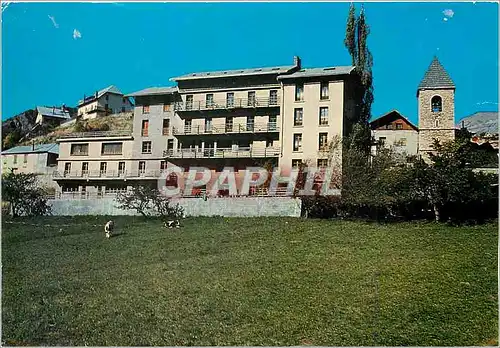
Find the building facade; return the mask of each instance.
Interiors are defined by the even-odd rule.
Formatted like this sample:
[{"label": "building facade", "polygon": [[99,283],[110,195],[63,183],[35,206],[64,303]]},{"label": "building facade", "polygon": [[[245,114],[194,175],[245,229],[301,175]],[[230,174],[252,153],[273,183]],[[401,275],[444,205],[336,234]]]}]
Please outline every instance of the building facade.
[{"label": "building facade", "polygon": [[[345,135],[350,128],[347,121],[353,118],[354,106],[352,91],[360,79],[352,66],[302,69],[300,58],[295,56],[293,65],[263,68],[194,73],[172,78],[177,87],[150,88],[126,95],[135,99],[133,133],[114,135],[108,133],[69,135],[59,141],[61,150],[57,178],[63,192],[88,191],[106,192],[108,186],[122,189],[135,183],[156,185],[159,177],[168,166],[187,168],[196,166],[208,168],[218,174],[227,166],[239,171],[251,166],[279,166],[286,171],[304,162],[312,166],[341,166],[339,162],[333,163],[327,154],[332,141]],[[335,152],[341,159],[341,146]],[[110,156],[108,150],[117,152]]]},{"label": "building facade", "polygon": [[376,154],[377,146],[382,146],[387,148],[391,148],[395,153],[411,156],[417,155],[418,147],[418,140],[419,132],[417,127],[413,124],[397,110],[393,110],[385,114],[370,122],[370,127],[375,144],[372,148],[372,154]]},{"label": "building facade", "polygon": [[111,114],[116,114],[122,112],[127,112],[132,110],[133,106],[129,98],[124,96],[124,95],[116,86],[110,86],[108,87],[96,92],[92,95],[87,97],[85,94],[83,99],[79,101],[77,116],[84,120],[86,119],[90,119]]},{"label": "building facade", "polygon": [[40,182],[44,185],[50,187],[58,188],[58,186],[53,180],[53,176],[54,172],[57,173],[57,161],[59,154],[59,146],[55,143],[43,144],[27,146],[19,146],[2,151],[2,172],[5,173],[13,169],[15,173],[30,173],[37,174]]}]

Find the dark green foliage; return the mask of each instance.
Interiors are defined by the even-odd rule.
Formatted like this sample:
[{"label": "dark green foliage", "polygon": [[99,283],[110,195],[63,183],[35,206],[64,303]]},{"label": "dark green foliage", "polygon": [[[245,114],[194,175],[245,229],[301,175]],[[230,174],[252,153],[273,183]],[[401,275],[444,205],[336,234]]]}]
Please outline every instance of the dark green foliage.
[{"label": "dark green foliage", "polygon": [[430,163],[414,158],[410,161],[398,157],[387,149],[379,149],[377,155],[370,159],[363,151],[348,148],[343,152],[342,195],[341,199],[326,197],[307,197],[303,199],[304,214],[310,217],[346,217],[382,220],[402,219],[406,220],[421,219],[431,219],[456,223],[480,223],[498,216],[498,186],[494,186],[498,181],[497,175],[474,172],[471,164],[476,156],[474,148],[466,138],[458,137],[455,141],[443,144],[434,143],[435,153],[430,155]]},{"label": "dark green foliage", "polygon": [[352,147],[369,155],[371,140],[371,135],[368,122],[371,117],[371,107],[374,101],[372,68],[373,64],[373,58],[367,44],[368,37],[370,30],[366,20],[364,8],[362,7],[359,15],[356,19],[355,12],[355,8],[352,3],[350,6],[346,28],[346,33],[344,43],[351,56],[352,62],[360,78],[360,82],[352,91],[355,102],[355,119],[351,121],[353,125],[352,130],[349,135],[349,140],[344,144],[348,147]]},{"label": "dark green foliage", "polygon": [[116,200],[120,209],[135,210],[144,217],[160,216],[161,218],[172,219],[180,219],[183,215],[183,208],[176,204],[175,206],[171,206],[170,198],[163,195],[156,189],[154,189],[148,186],[139,185],[137,186],[133,186],[131,190],[117,195]]},{"label": "dark green foliage", "polygon": [[38,216],[49,215],[51,211],[51,207],[48,204],[45,190],[38,186],[38,183],[35,174],[15,173],[11,169],[11,171],[2,175],[2,199],[10,203],[13,217],[24,216]]},{"label": "dark green foliage", "polygon": [[21,138],[21,134],[19,130],[17,129],[15,129],[15,130],[8,134],[7,135],[4,139],[3,142],[3,150],[6,150],[10,148],[15,147]]}]

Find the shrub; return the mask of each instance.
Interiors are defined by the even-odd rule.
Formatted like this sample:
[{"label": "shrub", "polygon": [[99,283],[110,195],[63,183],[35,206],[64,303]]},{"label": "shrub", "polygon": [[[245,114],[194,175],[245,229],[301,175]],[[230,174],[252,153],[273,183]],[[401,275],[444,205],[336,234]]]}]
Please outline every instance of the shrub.
[{"label": "shrub", "polygon": [[148,186],[134,186],[131,190],[123,193],[119,193],[115,199],[118,204],[117,207],[121,209],[134,210],[136,211],[144,217],[158,216],[162,218],[173,219],[180,219],[183,215],[183,208],[176,204],[175,206],[171,206],[170,198],[163,195],[156,189],[153,189]]},{"label": "shrub", "polygon": [[15,173],[12,170],[8,173],[3,175],[2,180],[2,198],[11,204],[13,217],[24,216],[38,216],[49,215],[51,212],[51,208],[47,201],[44,190],[40,187],[38,185],[37,179],[35,174]]}]

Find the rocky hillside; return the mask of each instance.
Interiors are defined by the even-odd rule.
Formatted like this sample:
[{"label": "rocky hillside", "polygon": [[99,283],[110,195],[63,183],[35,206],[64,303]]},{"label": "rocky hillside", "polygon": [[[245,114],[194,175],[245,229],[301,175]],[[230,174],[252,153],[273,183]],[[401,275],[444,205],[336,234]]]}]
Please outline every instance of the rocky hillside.
[{"label": "rocky hillside", "polygon": [[[44,126],[40,127],[35,124],[37,113],[36,109],[30,109],[3,121],[2,122],[2,150],[4,150],[17,145],[21,142],[36,136],[42,136],[52,131],[53,127]],[[77,110],[76,108],[66,107],[69,111],[72,117],[76,114]]]},{"label": "rocky hillside", "polygon": [[132,111],[127,113],[122,113],[79,122],[78,123],[74,120],[55,128],[46,134],[29,139],[20,142],[20,145],[28,145],[32,143],[39,144],[53,143],[54,142],[63,135],[77,132],[96,131],[116,131],[120,130],[132,132],[133,116]]}]

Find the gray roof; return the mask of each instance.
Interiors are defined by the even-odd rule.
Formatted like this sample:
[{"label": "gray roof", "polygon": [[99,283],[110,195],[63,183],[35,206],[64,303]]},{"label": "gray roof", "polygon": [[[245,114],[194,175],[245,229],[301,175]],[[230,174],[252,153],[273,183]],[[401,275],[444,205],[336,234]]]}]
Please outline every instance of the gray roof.
[{"label": "gray roof", "polygon": [[202,72],[192,73],[184,75],[177,77],[171,78],[170,81],[192,80],[196,79],[211,78],[225,77],[238,76],[262,75],[269,74],[281,74],[286,73],[290,71],[297,66],[293,65],[291,66],[265,67],[261,68],[240,69],[234,70],[230,70],[207,72]]},{"label": "gray roof", "polygon": [[62,109],[58,108],[54,108],[39,106],[37,106],[37,112],[43,115],[44,116],[54,117],[66,119],[70,119],[71,117],[68,111],[63,111]]},{"label": "gray roof", "polygon": [[13,154],[18,154],[41,153],[50,153],[59,154],[59,145],[56,143],[51,143],[49,144],[36,144],[34,147],[34,151],[32,145],[26,146],[19,146],[3,151],[2,150],[2,155]]},{"label": "gray roof", "polygon": [[471,132],[475,134],[487,133],[490,134],[498,134],[498,110],[493,112],[477,112],[469,116],[463,118],[456,124],[457,128],[462,128],[462,123]]},{"label": "gray roof", "polygon": [[[105,94],[108,93],[112,93],[116,94],[123,95],[123,94],[116,86],[112,85],[100,90],[97,92],[98,94],[97,98],[99,98]],[[88,96],[88,99],[93,99],[95,96],[95,94],[93,94]],[[84,102],[83,100],[80,100],[79,103],[80,104]]]},{"label": "gray roof", "polygon": [[434,57],[428,69],[418,87],[418,90],[423,89],[449,88],[456,88],[452,80],[449,75],[439,61],[437,57]]},{"label": "gray roof", "polygon": [[278,80],[291,79],[306,77],[316,77],[331,76],[346,75],[351,73],[355,68],[354,66],[340,66],[336,67],[311,68],[308,68],[299,70],[291,74],[278,76]]},{"label": "gray roof", "polygon": [[125,95],[128,97],[146,96],[151,95],[155,95],[172,94],[178,91],[178,87],[150,87],[152,88],[148,88],[132,93]]}]

